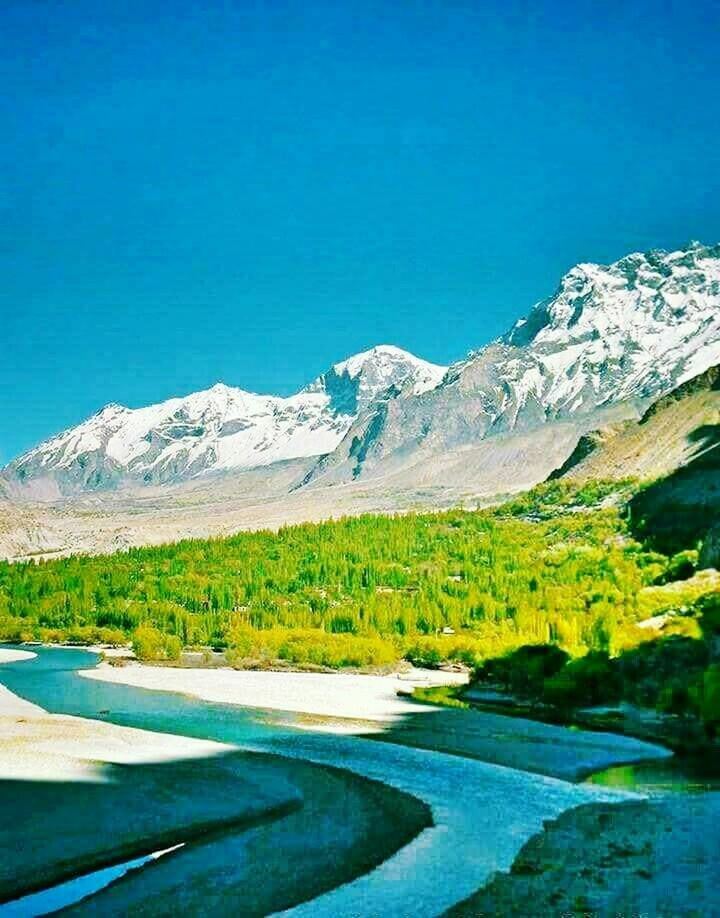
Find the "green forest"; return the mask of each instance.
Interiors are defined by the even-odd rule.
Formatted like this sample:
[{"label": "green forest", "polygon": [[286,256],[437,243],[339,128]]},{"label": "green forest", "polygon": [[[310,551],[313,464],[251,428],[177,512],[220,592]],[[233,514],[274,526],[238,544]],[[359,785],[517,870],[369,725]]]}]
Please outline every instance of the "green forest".
[{"label": "green forest", "polygon": [[[263,666],[278,661],[305,667],[383,667],[404,658],[427,666],[455,660],[473,666],[525,644],[551,643],[576,657],[590,650],[615,654],[649,637],[635,623],[663,611],[692,603],[706,587],[692,576],[697,553],[691,550],[672,557],[648,549],[631,535],[624,506],[638,487],[634,482],[593,483],[582,487],[559,481],[546,484],[497,508],[397,516],[370,515],[233,536],[124,551],[112,555],[0,564],[0,640],[10,642],[27,640],[120,643],[132,641],[140,658],[174,660],[184,648],[221,648],[234,666]],[[694,621],[678,618],[679,633],[693,634]]]}]

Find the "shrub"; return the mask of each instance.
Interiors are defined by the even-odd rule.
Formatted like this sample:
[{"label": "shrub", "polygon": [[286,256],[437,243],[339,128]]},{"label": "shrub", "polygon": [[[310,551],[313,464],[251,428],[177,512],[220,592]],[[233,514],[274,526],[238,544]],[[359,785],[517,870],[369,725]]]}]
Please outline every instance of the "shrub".
[{"label": "shrub", "polygon": [[720,635],[720,592],[714,592],[705,595],[698,600],[695,607],[700,613],[700,625],[704,635],[709,638]]},{"label": "shrub", "polygon": [[690,685],[693,678],[707,667],[709,660],[708,647],[704,642],[681,636],[670,636],[666,638],[648,641],[618,658],[617,666],[623,687],[623,697],[642,705],[655,706],[661,702],[661,694],[664,687],[672,683]]},{"label": "shrub", "polygon": [[542,694],[545,681],[559,672],[569,659],[569,654],[555,645],[539,644],[523,646],[502,657],[489,660],[478,669],[476,676],[478,681],[490,682],[502,685],[506,690],[518,695],[528,697],[538,697]]},{"label": "shrub", "polygon": [[446,648],[442,646],[441,641],[435,638],[423,638],[415,641],[406,648],[404,655],[405,659],[413,665],[422,668],[435,669],[439,667],[447,657],[445,652]]},{"label": "shrub", "polygon": [[182,649],[182,643],[177,636],[164,633],[152,625],[144,624],[138,627],[133,634],[132,645],[138,659],[148,661],[175,661],[179,659]]},{"label": "shrub", "polygon": [[430,669],[437,668],[442,664],[448,662],[460,663],[470,668],[477,667],[487,652],[489,643],[474,636],[457,636],[444,635],[440,636],[417,638],[405,644],[403,655],[406,660],[416,666]]},{"label": "shrub", "polygon": [[280,661],[297,665],[318,666],[331,668],[381,666],[397,662],[400,656],[394,642],[377,637],[362,637],[350,634],[336,634],[317,629],[295,629],[273,628],[258,632],[246,626],[239,626],[230,631],[228,661],[237,668]]},{"label": "shrub", "polygon": [[674,677],[665,685],[660,688],[657,704],[657,709],[664,714],[686,715],[691,714],[697,716],[699,712],[700,699],[702,695],[702,676],[698,673],[693,673],[683,677]]},{"label": "shrub", "polygon": [[35,631],[27,626],[29,624],[22,619],[8,618],[0,621],[0,642],[9,643],[21,643],[34,640],[36,636]]},{"label": "shrub", "polygon": [[662,584],[689,579],[695,574],[697,568],[698,558],[698,554],[697,550],[684,550],[673,555],[670,560],[666,571],[658,579],[658,583]]},{"label": "shrub", "polygon": [[616,702],[621,696],[622,685],[615,662],[611,661],[607,653],[602,651],[591,651],[585,656],[567,663],[559,672],[545,681],[543,688],[543,697],[547,702],[563,707],[589,706]]}]

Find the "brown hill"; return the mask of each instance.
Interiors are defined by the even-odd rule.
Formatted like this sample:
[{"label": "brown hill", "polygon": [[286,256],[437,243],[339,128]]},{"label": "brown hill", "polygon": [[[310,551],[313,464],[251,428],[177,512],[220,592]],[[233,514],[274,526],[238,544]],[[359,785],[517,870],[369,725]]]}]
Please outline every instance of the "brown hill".
[{"label": "brown hill", "polygon": [[551,478],[568,478],[579,480],[637,477],[644,480],[669,475],[679,469],[697,462],[708,452],[716,449],[720,427],[720,366],[715,366],[689,380],[650,406],[639,421],[631,420],[593,431],[580,437],[574,450],[562,466],[551,474]]},{"label": "brown hill", "polygon": [[660,550],[671,553],[686,549],[700,549],[700,566],[705,567],[720,567],[720,414],[720,367],[716,366],[690,380],[653,404],[638,422],[630,421],[590,433],[580,438],[571,456],[551,477],[579,480],[635,477],[654,481],[638,492],[629,505],[630,521],[635,535]]}]

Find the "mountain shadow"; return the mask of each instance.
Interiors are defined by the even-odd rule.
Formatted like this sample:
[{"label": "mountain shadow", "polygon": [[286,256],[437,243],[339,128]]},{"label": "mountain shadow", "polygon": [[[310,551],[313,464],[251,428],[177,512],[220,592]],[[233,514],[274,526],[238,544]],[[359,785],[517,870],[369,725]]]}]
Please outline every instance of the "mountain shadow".
[{"label": "mountain shadow", "polygon": [[124,914],[165,915],[178,913],[259,916],[290,908],[350,881],[373,869],[433,823],[428,806],[403,792],[344,770],[267,754],[242,751],[210,757],[145,764],[97,766],[96,780],[0,780],[0,904],[182,843],[181,848],[128,873],[68,909],[72,915]]},{"label": "mountain shadow", "polygon": [[[693,458],[685,465],[641,491],[630,500],[628,507],[630,528],[635,537],[657,550],[670,554],[687,549],[700,548],[717,523],[720,510],[720,424],[706,424],[699,427],[687,437],[693,448]],[[707,563],[714,559],[706,557]],[[714,566],[710,562],[704,566]]]}]

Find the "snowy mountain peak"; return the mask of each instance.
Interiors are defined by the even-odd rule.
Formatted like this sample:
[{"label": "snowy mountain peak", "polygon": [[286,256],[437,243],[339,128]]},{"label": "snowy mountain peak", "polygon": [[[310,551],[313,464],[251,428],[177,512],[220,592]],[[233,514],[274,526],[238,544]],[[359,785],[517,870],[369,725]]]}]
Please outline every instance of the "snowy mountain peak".
[{"label": "snowy mountain peak", "polygon": [[305,392],[325,392],[330,396],[334,409],[342,413],[356,414],[361,412],[378,399],[388,395],[409,394],[419,394],[437,386],[444,376],[448,368],[425,361],[398,347],[390,345],[379,345],[337,363],[306,388]]},{"label": "snowy mountain peak", "polygon": [[632,253],[609,265],[581,263],[566,273],[554,295],[536,305],[496,346],[510,346],[504,378],[512,383],[521,401],[533,400],[548,417],[627,399],[644,399],[657,395],[712,365],[720,356],[720,247],[695,242],[682,249],[670,252],[658,250]]},{"label": "snowy mountain peak", "polygon": [[126,407],[114,402],[110,402],[92,416],[95,418],[104,418],[108,419],[124,413],[130,410]]},{"label": "snowy mountain peak", "polygon": [[421,398],[396,399],[366,421],[361,417],[339,449],[311,473],[310,480],[337,481],[390,472],[419,461],[421,455],[446,452],[499,434],[526,432],[554,420],[577,420],[619,403],[631,411],[720,361],[720,247],[693,243],[680,250],[633,253],[609,265],[580,263],[567,272],[553,295],[538,303],[505,335],[450,367],[440,383]]},{"label": "snowy mountain peak", "polygon": [[408,351],[390,344],[381,344],[334,364],[306,388],[304,392],[324,392],[329,396],[334,409],[343,414],[358,415],[379,399],[401,395],[416,395],[436,387],[443,378],[448,368],[421,359]]},{"label": "snowy mountain peak", "polygon": [[579,263],[564,275],[555,294],[535,305],[527,317],[516,324],[501,341],[517,346],[570,339],[576,340],[585,335],[626,333],[632,336],[646,326],[656,327],[662,323],[692,322],[710,308],[708,298],[717,294],[717,286],[720,282],[720,245],[710,247],[694,241],[685,248],[671,252],[656,250],[632,253],[609,265]]},{"label": "snowy mountain peak", "polygon": [[224,383],[219,381],[205,391],[209,393],[220,395],[228,394],[238,390],[234,387],[231,387]]},{"label": "snowy mountain peak", "polygon": [[128,482],[161,483],[185,479],[210,471],[254,468],[285,460],[325,454],[335,448],[358,415],[378,399],[395,397],[405,392],[423,391],[439,382],[446,369],[421,360],[396,347],[384,344],[337,364],[307,388],[288,398],[253,393],[219,382],[205,390],[135,410],[111,403],[76,427],[53,438],[13,462],[4,471],[5,480],[26,485],[42,480],[43,494],[112,487]]},{"label": "snowy mountain peak", "polygon": [[361,373],[371,370],[378,372],[384,369],[388,371],[388,375],[392,374],[394,368],[400,367],[414,375],[420,372],[438,373],[447,369],[429,363],[394,345],[382,344],[365,351],[361,352],[333,365],[332,369],[339,375],[346,373],[353,379]]}]

